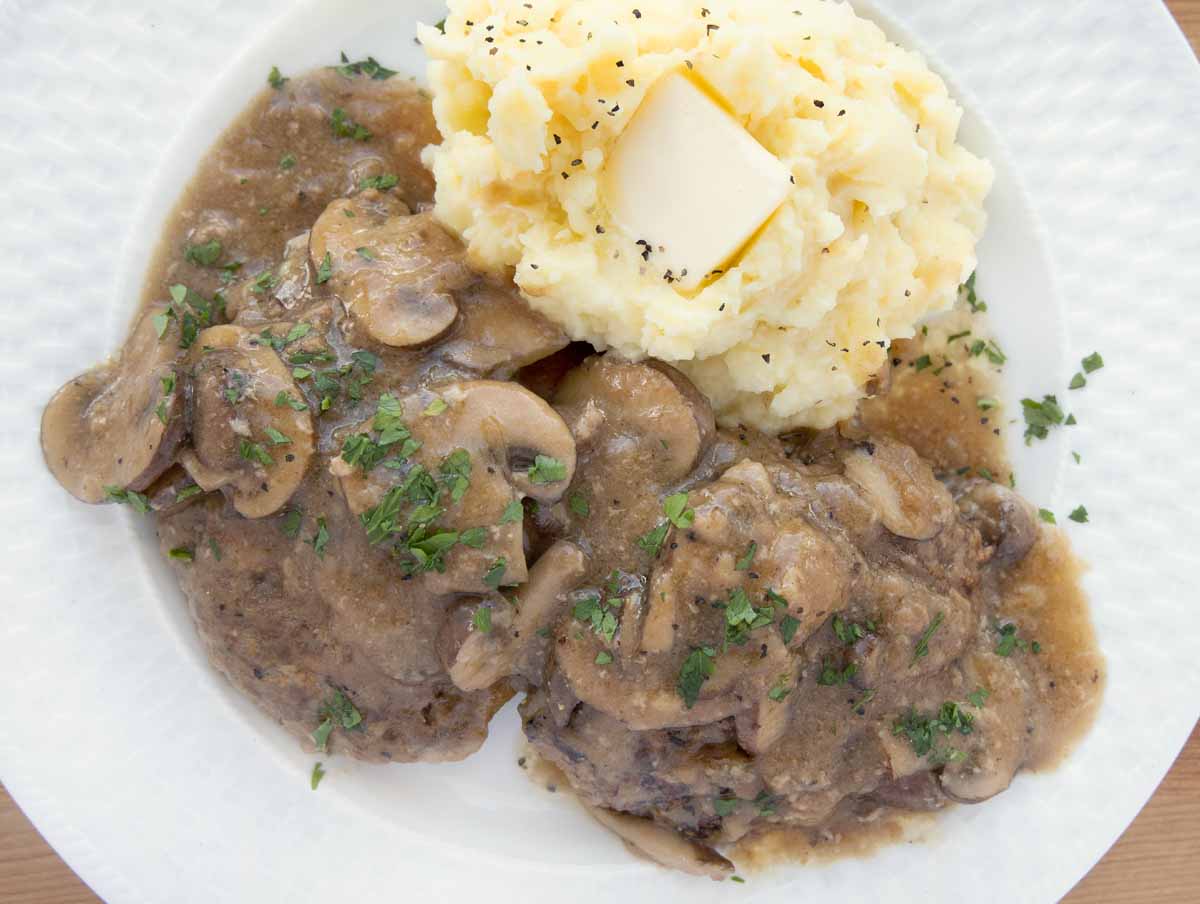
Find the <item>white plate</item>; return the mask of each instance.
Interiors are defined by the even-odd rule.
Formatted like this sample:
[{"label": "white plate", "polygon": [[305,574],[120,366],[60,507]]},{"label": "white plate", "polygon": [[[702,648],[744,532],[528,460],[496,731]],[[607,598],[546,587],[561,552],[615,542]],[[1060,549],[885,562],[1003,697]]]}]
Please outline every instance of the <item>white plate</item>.
[{"label": "white plate", "polygon": [[[110,902],[415,900],[572,901],[789,900],[1053,901],[1079,879],[1127,825],[1169,767],[1200,710],[1200,621],[1191,610],[1200,553],[1190,462],[1200,437],[1200,214],[1200,69],[1165,9],[1153,0],[1090,3],[893,0],[855,3],[903,42],[926,52],[969,110],[964,140],[997,163],[999,175],[979,281],[1009,355],[1008,399],[1060,390],[1081,424],[1016,457],[1021,490],[1061,513],[1085,502],[1093,523],[1070,529],[1078,549],[1094,566],[1086,581],[1111,673],[1096,730],[1061,770],[1022,778],[995,802],[949,812],[922,843],[886,849],[868,861],[775,870],[740,886],[689,879],[636,862],[564,798],[535,790],[515,765],[520,732],[511,707],[500,714],[483,753],[459,766],[366,767],[335,758],[318,794],[307,788],[312,758],[224,685],[205,664],[171,579],[152,548],[149,524],[115,508],[72,503],[43,469],[36,439],[40,409],[54,388],[119,344],[159,225],[204,149],[277,64],[290,73],[333,60],[340,48],[418,72],[412,21],[440,19],[437,2],[233,0],[123,0],[119,3],[0,0],[0,286],[0,462],[4,476],[0,646],[0,775],[22,806],[74,869]],[[1064,392],[1080,357],[1099,348],[1109,364],[1082,394]]]}]

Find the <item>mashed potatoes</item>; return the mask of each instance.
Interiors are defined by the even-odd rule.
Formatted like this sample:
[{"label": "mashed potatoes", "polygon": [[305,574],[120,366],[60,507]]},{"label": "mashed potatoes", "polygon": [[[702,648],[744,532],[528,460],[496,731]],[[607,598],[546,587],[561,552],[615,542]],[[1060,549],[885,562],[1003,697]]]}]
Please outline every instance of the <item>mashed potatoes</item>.
[{"label": "mashed potatoes", "polygon": [[[884,366],[890,340],[911,335],[918,320],[953,303],[958,285],[972,272],[993,170],[955,142],[961,110],[919,56],[898,47],[846,5],[808,0],[452,0],[444,29],[423,28],[435,114],[445,142],[424,152],[437,180],[436,216],[466,241],[474,266],[512,272],[531,305],[578,338],[636,359],[652,355],[681,367],[711,399],[723,423],[744,422],[774,433],[798,426],[825,427],[852,413],[868,382]],[[616,141],[659,76],[685,70],[711,88],[755,139],[784,163],[795,181],[788,198],[732,265],[694,291],[685,292],[655,265],[654,256],[616,225],[605,204],[603,172]]]}]

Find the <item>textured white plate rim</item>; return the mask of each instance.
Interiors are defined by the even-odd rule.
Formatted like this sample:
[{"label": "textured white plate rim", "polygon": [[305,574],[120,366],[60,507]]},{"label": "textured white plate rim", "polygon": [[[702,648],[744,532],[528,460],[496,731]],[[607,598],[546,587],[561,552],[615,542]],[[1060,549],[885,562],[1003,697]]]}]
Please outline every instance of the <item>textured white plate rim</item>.
[{"label": "textured white plate rim", "polygon": [[[112,901],[141,900],[154,900],[154,896],[148,896],[146,892],[146,879],[127,869],[124,877],[119,874],[111,856],[105,856],[105,849],[109,840],[95,833],[94,825],[90,833],[76,831],[75,826],[84,822],[79,799],[68,800],[50,795],[63,793],[54,783],[46,780],[50,774],[44,775],[39,783],[37,776],[37,764],[31,762],[31,757],[21,755],[15,742],[18,732],[14,731],[12,736],[6,737],[0,745],[0,762],[3,766],[4,777],[18,798],[72,865],[100,891]],[[1193,693],[1190,700],[1183,704],[1191,709],[1170,713],[1154,730],[1152,737],[1156,746],[1149,752],[1137,744],[1129,745],[1131,755],[1132,770],[1138,772],[1135,792],[1124,789],[1120,797],[1120,813],[1103,813],[1103,801],[1097,802],[1096,820],[1106,825],[1102,839],[1091,838],[1086,851],[1070,850],[1069,839],[1056,839],[1056,843],[1062,843],[1068,850],[1064,856],[1071,861],[1070,868],[1065,870],[1061,869],[1051,878],[1039,885],[1039,893],[1057,895],[1103,852],[1104,848],[1112,841],[1152,791],[1185,739],[1195,717],[1195,691],[1200,689],[1200,681],[1194,663],[1181,662],[1171,663],[1179,668],[1173,691],[1164,691],[1163,696],[1170,700],[1184,700],[1189,690]],[[1182,167],[1181,172],[1196,175],[1196,128],[1200,122],[1196,115],[1196,69],[1195,62],[1178,32],[1169,22],[1166,12],[1156,3],[1144,3],[1137,14],[1125,10],[1121,18],[1120,27],[1128,34],[1127,41],[1133,41],[1148,36],[1153,39],[1150,44],[1166,59],[1175,61],[1171,73],[1174,78],[1184,80],[1180,85],[1173,85],[1173,95],[1170,99],[1178,102],[1178,107],[1170,109],[1171,123],[1175,129],[1183,129],[1183,140],[1174,142],[1173,151],[1182,159],[1175,164]],[[930,51],[934,60],[942,63],[942,69],[950,74],[952,81],[957,83],[958,93],[968,106],[976,106],[987,114],[992,112],[992,101],[1006,97],[1003,92],[979,91],[969,74],[961,79],[955,77],[962,67],[961,52],[955,54],[955,45],[961,45],[969,33],[964,29],[950,32],[957,40],[950,42],[944,42],[946,22],[965,21],[973,17],[978,21],[979,4],[968,2],[952,4],[953,10],[942,9],[940,22],[931,21],[936,15],[931,11],[920,10],[917,2],[898,2],[881,4],[895,11],[895,15],[919,37],[915,43]],[[42,395],[34,393],[34,400],[19,399],[10,387],[15,383],[14,376],[29,358],[28,352],[24,357],[12,354],[16,350],[6,345],[4,381],[3,409],[6,415],[16,412],[27,420],[30,411],[36,411]],[[90,510],[83,512],[71,510],[72,517],[81,524],[81,532],[98,531],[112,531],[115,526],[117,533],[112,538],[113,555],[117,554],[123,544],[121,540],[130,536],[129,521],[111,512],[98,513]],[[337,825],[339,818],[363,821],[363,809],[358,803],[342,797],[337,785],[328,793],[323,786],[320,801],[319,819],[325,820],[325,829]],[[706,900],[710,895],[724,895],[728,890],[709,892],[708,888],[698,889],[692,885],[680,885],[676,880],[663,880],[656,874],[648,874],[645,868],[635,866],[615,867],[611,863],[604,868],[605,878],[611,878],[614,872],[623,875],[634,876],[648,887],[653,886],[661,890],[671,889],[680,890],[685,888],[694,898],[698,893]],[[1060,20],[1042,8],[1047,4],[1031,3],[1022,3],[1012,16],[1015,21],[1011,25],[1017,35],[1024,33],[1022,29],[1047,32],[1046,38],[1053,27],[1061,24]],[[30,448],[28,433],[21,435],[19,430],[6,429],[0,436],[0,452],[6,464],[14,467],[9,473],[25,475],[29,473],[28,466],[23,469],[15,466],[21,463],[21,456],[27,456]],[[1046,235],[1039,235],[1039,243],[1048,250],[1059,272],[1067,271],[1070,278],[1064,281],[1066,290],[1070,291],[1077,288],[1080,271],[1077,262],[1073,261],[1070,247],[1064,254],[1061,248],[1055,254],[1054,243],[1055,239],[1050,237],[1050,228],[1037,230]],[[1194,276],[1197,246],[1193,240],[1189,245],[1186,240],[1169,248],[1173,253],[1168,259],[1179,275],[1179,283],[1185,286],[1194,286],[1197,280],[1185,278],[1190,274]],[[7,554],[12,565],[3,572],[7,599],[13,599],[17,593],[31,597],[25,585],[16,583],[16,576],[21,573],[28,578],[29,572],[19,567],[17,556],[23,552],[28,553],[28,547],[17,540]],[[1076,10],[1076,16],[1085,23],[1087,36],[1101,44],[1114,41],[1117,33],[1112,31],[1116,24],[1102,12],[1096,16],[1091,15],[1093,11],[1088,10],[1086,15]],[[1189,217],[1185,206],[1182,202],[1187,192],[1182,189],[1174,198],[1181,210],[1177,211],[1171,206],[1164,204],[1161,198],[1154,198],[1154,204],[1160,213],[1169,213],[1177,215],[1170,234],[1177,236],[1190,227],[1195,235],[1196,222],[1194,213]],[[300,24],[315,27],[319,21],[321,4],[311,3],[299,22],[293,10],[293,16],[280,23],[273,37],[267,34],[261,43],[269,46],[283,35]],[[213,893],[207,900],[225,899],[231,889],[248,889],[253,887],[253,876],[214,877]],[[1052,449],[1041,450],[1049,460],[1050,485],[1059,489],[1066,458],[1066,446],[1060,440]],[[103,299],[103,308],[109,316],[111,328],[109,337],[99,342],[100,347],[109,346],[123,325],[128,308],[112,301],[108,296]],[[1179,542],[1195,536],[1195,528],[1181,519],[1185,511],[1181,505],[1170,509],[1164,508],[1162,512],[1165,520],[1175,529],[1175,540]],[[5,626],[3,637],[6,648],[17,652],[17,644],[27,644],[29,635],[25,632],[29,629],[18,616]],[[1094,455],[1091,448],[1083,449],[1090,463],[1094,458],[1098,463],[1098,472],[1092,479],[1097,480],[1104,479],[1119,480],[1122,475],[1120,466],[1110,469],[1104,459],[1103,447],[1097,445]],[[1047,777],[1038,777],[1026,780],[1031,783],[1066,783],[1078,769],[1074,768],[1097,740],[1094,736],[1080,753],[1078,757],[1060,773]],[[1106,551],[1112,553],[1101,544],[1093,551],[1089,535],[1085,533],[1079,533],[1076,538],[1084,548],[1084,552],[1094,562],[1103,562],[1107,568],[1108,560],[1104,557]],[[1091,350],[1090,336],[1086,327],[1077,322],[1072,324],[1072,337],[1076,349],[1081,354]],[[1172,624],[1168,622],[1163,624],[1154,623],[1153,627],[1160,630],[1173,630],[1183,641],[1194,640],[1195,629],[1187,624]],[[739,894],[739,901],[749,892],[755,900],[774,897],[769,886],[783,888],[783,884],[763,882],[755,889],[742,890]],[[1164,287],[1159,296],[1178,307],[1186,304],[1188,300],[1181,289]],[[16,220],[6,224],[4,230],[0,232],[0,246],[6,250],[17,244],[13,232],[16,227]],[[236,709],[238,704],[220,691],[216,691],[217,703],[214,711],[228,715],[231,707]],[[1099,410],[1099,406],[1093,404],[1086,408],[1088,418],[1092,424],[1106,424],[1107,413]],[[996,117],[987,118],[1000,120],[998,127],[1004,130],[1006,135],[1020,135],[1022,131],[1010,122],[1005,122],[1007,111]],[[1179,434],[1196,437],[1195,425],[1195,420],[1193,416],[1190,421],[1181,420],[1175,427]],[[1190,336],[1193,340],[1198,336],[1194,317],[1176,324],[1186,336]],[[144,613],[147,624],[161,623],[162,609],[149,605]],[[1060,217],[1045,217],[1057,229],[1056,238],[1061,241],[1065,233],[1069,240],[1072,236],[1071,230],[1064,230]],[[1095,164],[1095,158],[1089,155],[1087,141],[1090,136],[1085,135],[1081,138],[1077,152],[1078,156]],[[1048,197],[1055,197],[1052,192],[1048,192],[1045,183],[1038,184],[1040,174],[1034,173],[1032,192],[1036,198],[1041,191]],[[311,807],[312,799],[301,796],[298,812],[310,818],[315,818]],[[514,865],[497,858],[485,857],[488,866],[510,871]],[[0,133],[0,154],[11,152],[13,146],[7,133]],[[15,716],[28,714],[18,703],[6,703],[4,712]],[[147,825],[156,829],[165,828],[163,821],[171,813],[157,813],[158,821],[147,817]],[[878,859],[877,864],[880,868],[896,863],[896,852],[889,852]],[[31,750],[37,750],[38,732],[27,732],[23,739]],[[1120,508],[1115,506],[1107,512],[1104,506],[1091,506],[1094,513],[1119,516]],[[11,4],[5,11],[11,17],[21,17],[23,4]],[[116,804],[116,800],[106,801],[105,795],[101,794],[85,803],[92,805]],[[1098,378],[1097,388],[1102,401],[1111,401],[1105,393],[1112,393],[1112,388],[1103,388],[1109,384],[1101,384]],[[181,650],[171,649],[172,645],[167,642],[159,657],[179,656]],[[1064,370],[1070,366],[1069,360],[1062,354],[1055,354],[1055,360],[1059,369]],[[1015,166],[1020,167],[1023,160],[1032,158],[1036,159],[1036,155],[1019,152],[1014,155]],[[302,898],[305,890],[315,895],[317,889],[311,884],[304,884],[290,890],[300,892]],[[218,80],[216,90],[221,90],[221,86],[229,87],[237,80],[230,76]],[[312,833],[312,841],[330,844],[327,830],[323,838],[318,838],[320,834],[319,828]],[[1066,334],[1058,328],[1047,331],[1056,335],[1060,344],[1066,343]],[[442,888],[455,889],[468,880],[464,877],[455,877],[455,881]],[[1055,498],[1059,511],[1068,510],[1074,503]],[[13,687],[19,677],[29,681],[30,673],[20,676],[5,670],[4,675],[14,679]],[[149,218],[156,221],[151,205],[140,219],[144,221]],[[1054,375],[1060,386],[1070,376],[1069,372]],[[175,866],[181,876],[187,873],[188,864],[181,862]],[[984,808],[957,819],[973,820],[976,814],[984,814]],[[94,768],[94,764],[87,763],[86,757],[71,764]],[[180,638],[176,632],[170,630],[161,632],[165,638]],[[352,783],[354,776],[354,769],[348,769],[345,774],[347,783]],[[995,54],[997,68],[1003,69],[1003,54]],[[371,860],[368,856],[359,862],[360,867],[370,868]],[[997,880],[997,893],[1013,889],[1006,889],[1002,880]],[[135,241],[140,229],[126,232],[131,241]],[[152,672],[156,676],[160,673],[157,668],[160,664],[151,660]],[[1190,259],[1179,258],[1179,252],[1193,251]],[[98,13],[91,18],[104,25],[104,17]],[[1171,564],[1170,559],[1157,556],[1159,564]],[[294,759],[291,765],[280,772],[296,771]],[[1054,388],[1043,381],[1042,391],[1050,391]],[[203,863],[203,846],[200,846],[197,859]],[[173,151],[169,148],[163,155],[163,159],[171,158]],[[193,31],[198,32],[202,30],[199,24],[192,22]],[[1049,290],[1052,298],[1060,293],[1052,286]],[[1123,409],[1117,404],[1118,412],[1128,414],[1128,405]],[[12,512],[19,511],[17,506],[6,506],[6,510]],[[1096,580],[1089,580],[1089,586],[1096,592]],[[18,656],[13,656],[12,662],[27,662]],[[572,868],[565,867],[552,872],[570,872]],[[245,60],[252,51],[248,50],[239,55]],[[255,21],[249,12],[244,12],[247,21]],[[835,876],[843,871],[834,869],[827,872]],[[997,809],[1006,803],[1002,800],[993,804]],[[411,835],[404,839],[407,843],[416,843]],[[1014,175],[1019,180],[1024,174],[1018,169]],[[297,775],[288,775],[288,782],[296,781]],[[169,721],[168,714],[157,714],[165,721]],[[278,4],[263,4],[274,9],[280,8]],[[220,788],[220,782],[211,783],[209,787]],[[147,848],[157,847],[147,838]],[[235,71],[238,67],[236,60],[229,68]],[[1195,201],[1195,190],[1193,181],[1191,199]],[[1097,518],[1096,532],[1103,530]],[[71,541],[83,542],[76,536],[70,536]],[[580,871],[576,868],[572,874],[578,879]],[[21,259],[15,255],[5,255],[9,259]],[[478,857],[478,850],[470,854],[473,859]],[[949,48],[947,53],[939,52],[943,46]],[[13,205],[5,204],[4,209],[13,210]],[[125,291],[129,288],[127,279],[123,281]],[[114,270],[110,267],[102,271],[111,274]],[[177,715],[173,724],[177,727],[180,720]],[[899,888],[905,887],[902,880],[906,877],[901,876]],[[1102,262],[1098,262],[1096,269],[1102,271]],[[296,801],[288,801],[288,806],[296,806]],[[1151,161],[1148,157],[1142,160],[1143,165]],[[1061,320],[1061,316],[1056,310],[1053,315]],[[1035,392],[1038,387],[1029,387],[1029,392]],[[1076,229],[1074,235],[1078,236],[1083,230]],[[618,864],[622,861],[619,856],[613,861]],[[176,14],[182,17],[183,11],[175,10]],[[1178,367],[1183,367],[1177,362],[1168,362]],[[68,718],[70,713],[68,708],[63,715]],[[175,144],[184,139],[181,133]],[[1148,285],[1154,286],[1153,280],[1147,280]],[[68,280],[63,284],[69,287],[72,283]],[[600,877],[598,873],[593,877],[599,882]],[[1197,205],[1191,203],[1191,210],[1195,210]],[[1041,213],[1041,207],[1035,205],[1037,212]],[[1176,374],[1187,372],[1185,367]],[[1021,387],[1020,394],[1025,394],[1025,388]],[[200,107],[213,105],[210,101]],[[1119,370],[1120,365],[1113,367],[1109,369]],[[61,377],[69,375],[64,373],[55,375]],[[1078,445],[1086,445],[1086,438]],[[603,883],[605,888],[612,888],[607,883]],[[996,104],[997,108],[1002,108],[1004,104]],[[149,184],[154,184],[160,180],[155,179]],[[1104,572],[1099,565],[1096,571]],[[125,585],[116,588],[118,593]],[[826,877],[822,876],[819,881],[824,882]],[[538,885],[543,889],[553,887]],[[978,70],[972,69],[970,73],[975,74]],[[28,338],[29,334],[24,334],[21,338]],[[102,292],[105,297],[112,293]],[[277,743],[279,739],[274,739],[271,744]],[[1118,374],[1113,374],[1114,380],[1118,378]],[[262,22],[260,13],[257,22]],[[20,200],[24,196],[14,195]],[[1100,334],[1111,338],[1111,334]],[[437,853],[446,854],[445,849]],[[163,7],[172,4],[158,4]],[[9,76],[13,75],[12,71],[7,71]],[[1160,110],[1160,117],[1166,115]],[[1010,392],[1016,387],[1009,386]],[[1176,373],[1168,368],[1168,373]],[[1018,790],[1014,788],[1014,798]],[[1123,239],[1130,240],[1127,234]],[[21,616],[19,611],[13,615]],[[36,637],[32,644],[38,643]],[[87,363],[82,359],[79,364]],[[1085,419],[1085,431],[1088,423]],[[1077,53],[1080,48],[1073,48]],[[126,255],[127,262],[131,255]],[[932,900],[941,899],[933,896]],[[0,69],[1,74],[7,70]],[[184,36],[189,33],[185,29]],[[12,421],[6,417],[4,421]],[[10,79],[9,84],[15,83]],[[1152,617],[1157,613],[1151,612]]]}]

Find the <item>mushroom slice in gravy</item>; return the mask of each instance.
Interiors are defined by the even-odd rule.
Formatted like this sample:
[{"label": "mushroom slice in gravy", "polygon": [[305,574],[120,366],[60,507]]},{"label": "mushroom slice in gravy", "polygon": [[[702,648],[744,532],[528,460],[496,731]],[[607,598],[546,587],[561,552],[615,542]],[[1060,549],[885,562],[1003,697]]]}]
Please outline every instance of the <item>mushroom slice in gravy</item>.
[{"label": "mushroom slice in gravy", "polygon": [[200,333],[192,357],[191,446],[183,451],[180,462],[204,491],[227,490],[237,511],[248,518],[263,518],[276,513],[287,503],[303,478],[315,448],[314,429],[310,412],[278,401],[285,397],[302,397],[288,368],[261,336],[234,324],[213,327]]},{"label": "mushroom slice in gravy", "polygon": [[341,300],[360,338],[396,348],[419,346],[437,339],[452,327],[460,312],[453,293],[468,286],[475,277],[462,261],[461,246],[427,215],[412,216],[402,203],[374,191],[333,202],[313,227],[310,247],[313,266]]},{"label": "mushroom slice in gravy", "polygon": [[182,413],[186,387],[177,368],[181,352],[171,335],[160,339],[158,324],[165,324],[165,308],[153,307],[142,314],[118,358],[84,374],[63,386],[48,404],[43,415],[41,430],[42,448],[47,465],[61,485],[82,502],[100,503],[115,491],[145,489],[169,467],[185,432]]}]

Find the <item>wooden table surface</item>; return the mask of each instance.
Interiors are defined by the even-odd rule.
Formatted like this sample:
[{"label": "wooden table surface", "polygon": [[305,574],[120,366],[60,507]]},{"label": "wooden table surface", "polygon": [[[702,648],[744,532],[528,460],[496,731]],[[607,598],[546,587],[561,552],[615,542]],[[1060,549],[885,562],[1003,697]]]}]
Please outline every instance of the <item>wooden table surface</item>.
[{"label": "wooden table surface", "polygon": [[[1088,876],[1064,900],[1065,904],[1193,904],[1200,899],[1200,730],[1198,726],[1167,778],[1129,829]],[[47,845],[0,784],[0,901],[4,904],[96,904],[99,900]],[[1194,50],[1200,51],[1200,0],[1165,0],[1191,41]]]}]

